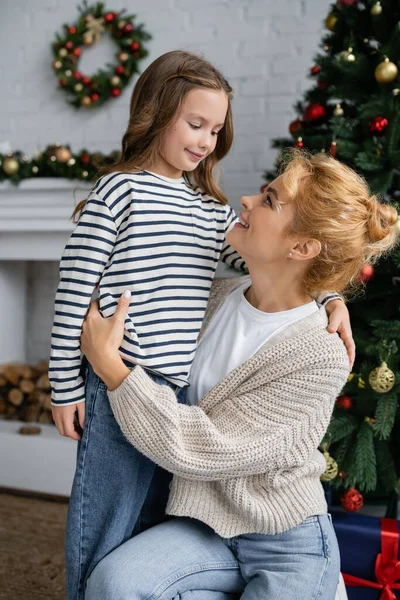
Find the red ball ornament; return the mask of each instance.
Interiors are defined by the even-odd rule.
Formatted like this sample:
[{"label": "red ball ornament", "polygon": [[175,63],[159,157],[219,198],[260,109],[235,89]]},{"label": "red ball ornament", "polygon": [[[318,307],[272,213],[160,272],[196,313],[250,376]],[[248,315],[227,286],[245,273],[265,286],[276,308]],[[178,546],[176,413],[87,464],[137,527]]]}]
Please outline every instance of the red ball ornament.
[{"label": "red ball ornament", "polygon": [[82,79],[82,83],[85,85],[87,85],[91,84],[91,81],[90,77],[86,76],[85,75]]},{"label": "red ball ornament", "polygon": [[90,97],[93,102],[97,101],[99,98],[99,94],[97,93],[92,93]]},{"label": "red ball ornament", "polygon": [[111,91],[112,96],[115,97],[119,97],[121,93],[121,90],[118,88],[113,88]]},{"label": "red ball ornament", "polygon": [[74,46],[72,41],[68,41],[65,43],[65,47],[69,50],[73,49]]},{"label": "red ball ornament", "polygon": [[77,29],[76,31],[76,27],[69,27],[68,29],[68,33],[72,35],[76,33]]},{"label": "red ball ornament", "polygon": [[133,57],[136,59],[140,58],[140,53],[138,52],[133,52]]},{"label": "red ball ornament", "polygon": [[304,145],[304,143],[301,137],[299,137],[295,145],[298,148],[302,148]]},{"label": "red ball ornament", "polygon": [[366,264],[362,269],[359,277],[361,281],[366,282],[368,282],[374,275],[374,268],[371,264]]},{"label": "red ball ornament", "polygon": [[381,135],[389,124],[388,119],[382,116],[377,116],[372,119],[369,123],[369,129],[372,134],[377,135]]},{"label": "red ball ornament", "polygon": [[355,4],[356,2],[356,0],[337,0],[337,6],[351,6]]},{"label": "red ball ornament", "polygon": [[260,188],[260,193],[264,193],[268,186],[268,183],[263,184]]},{"label": "red ball ornament", "polygon": [[106,23],[110,23],[114,20],[115,16],[114,13],[106,13],[104,16],[104,20]]},{"label": "red ball ornament", "polygon": [[90,156],[88,152],[84,152],[80,157],[80,162],[83,164],[88,164],[90,161]]},{"label": "red ball ornament", "polygon": [[317,86],[320,89],[326,89],[328,88],[328,84],[326,82],[322,81],[318,81]]},{"label": "red ball ornament", "polygon": [[127,23],[123,28],[122,30],[124,34],[130,34],[133,30],[133,25],[131,23]]},{"label": "red ball ornament", "polygon": [[73,71],[72,75],[75,79],[79,80],[82,79],[82,75],[79,71],[75,70],[77,71]]},{"label": "red ball ornament", "polygon": [[74,56],[79,57],[80,57],[82,52],[81,48],[74,48],[73,53]]},{"label": "red ball ornament", "polygon": [[347,511],[352,512],[356,512],[361,509],[364,503],[364,500],[362,495],[359,491],[354,488],[350,488],[341,495],[340,500],[342,505]]},{"label": "red ball ornament", "polygon": [[130,46],[130,47],[132,51],[136,51],[139,50],[140,46],[140,43],[136,41],[134,41]]},{"label": "red ball ornament", "polygon": [[303,116],[303,120],[307,122],[316,121],[322,119],[326,116],[326,108],[322,105],[318,103],[310,103],[306,108]]},{"label": "red ball ornament", "polygon": [[316,75],[320,73],[320,67],[317,65],[316,65],[311,68],[311,73],[312,75]]},{"label": "red ball ornament", "polygon": [[298,119],[297,119],[289,124],[289,131],[292,136],[294,136],[299,133],[299,132],[302,128],[302,122]]},{"label": "red ball ornament", "polygon": [[351,397],[346,395],[342,395],[337,398],[336,402],[336,406],[337,406],[344,409],[344,410],[348,410],[352,408],[353,404]]},{"label": "red ball ornament", "polygon": [[118,65],[115,70],[116,74],[121,75],[123,75],[125,72],[125,67],[121,65]]},{"label": "red ball ornament", "polygon": [[65,86],[67,83],[68,82],[64,79],[60,79],[59,82],[59,86],[61,87],[65,87]]}]

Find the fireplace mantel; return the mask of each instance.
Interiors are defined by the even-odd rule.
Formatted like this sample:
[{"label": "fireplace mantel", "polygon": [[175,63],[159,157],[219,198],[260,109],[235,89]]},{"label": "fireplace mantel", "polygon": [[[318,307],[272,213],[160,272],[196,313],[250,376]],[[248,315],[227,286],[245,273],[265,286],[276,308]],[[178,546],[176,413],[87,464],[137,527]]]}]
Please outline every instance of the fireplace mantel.
[{"label": "fireplace mantel", "polygon": [[39,178],[24,180],[17,186],[7,182],[0,183],[0,261],[49,260],[59,260],[64,247],[74,225],[71,220],[71,216],[74,206],[81,200],[85,198],[91,187],[89,183],[61,178]]},{"label": "fireplace mantel", "polygon": [[53,260],[58,262],[74,225],[70,219],[74,207],[78,202],[86,197],[91,186],[87,183],[59,178],[38,178],[24,180],[17,187],[9,182],[0,183],[0,363],[26,360],[26,325],[30,307],[26,286],[26,273],[27,261]]}]

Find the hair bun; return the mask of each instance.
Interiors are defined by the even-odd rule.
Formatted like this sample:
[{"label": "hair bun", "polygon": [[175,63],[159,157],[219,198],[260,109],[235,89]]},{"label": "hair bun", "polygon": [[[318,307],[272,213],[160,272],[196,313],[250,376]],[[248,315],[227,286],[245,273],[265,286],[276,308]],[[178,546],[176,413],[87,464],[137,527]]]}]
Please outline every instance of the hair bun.
[{"label": "hair bun", "polygon": [[387,238],[388,243],[393,240],[397,233],[396,225],[399,217],[395,208],[387,204],[380,203],[376,197],[372,196],[369,200],[368,232],[371,244],[383,241]]}]

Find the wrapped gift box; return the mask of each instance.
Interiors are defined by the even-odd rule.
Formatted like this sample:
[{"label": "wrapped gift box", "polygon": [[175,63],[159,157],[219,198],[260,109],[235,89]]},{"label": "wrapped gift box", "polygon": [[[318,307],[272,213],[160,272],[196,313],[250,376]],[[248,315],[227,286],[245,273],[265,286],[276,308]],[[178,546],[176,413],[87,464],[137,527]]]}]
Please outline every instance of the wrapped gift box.
[{"label": "wrapped gift box", "polygon": [[399,549],[399,521],[349,513],[332,512],[332,518],[339,545],[341,557],[341,569],[346,585],[349,600],[393,600],[400,599],[400,572]]}]

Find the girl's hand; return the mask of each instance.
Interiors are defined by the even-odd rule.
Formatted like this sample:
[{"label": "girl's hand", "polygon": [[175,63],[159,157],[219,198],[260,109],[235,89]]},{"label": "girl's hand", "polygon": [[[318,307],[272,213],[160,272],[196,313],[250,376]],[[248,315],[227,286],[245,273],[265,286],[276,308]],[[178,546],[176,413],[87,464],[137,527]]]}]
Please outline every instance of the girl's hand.
[{"label": "girl's hand", "polygon": [[342,300],[336,299],[338,300],[332,300],[325,306],[329,321],[328,324],[328,331],[334,333],[338,333],[346,347],[351,367],[353,366],[355,358],[355,344],[353,339],[350,321],[349,312],[347,308]]},{"label": "girl's hand", "polygon": [[64,406],[52,406],[52,415],[59,433],[63,436],[76,440],[80,440],[83,436],[75,430],[75,414],[77,411],[77,418],[80,428],[83,430],[85,422],[85,402],[80,402],[80,403]]},{"label": "girl's hand", "polygon": [[86,318],[83,324],[81,339],[81,350],[86,356],[96,374],[101,378],[109,389],[114,389],[119,386],[130,371],[124,364],[119,354],[118,350],[121,345],[124,334],[124,325],[130,302],[130,293],[128,289],[120,298],[118,304],[116,311],[112,317],[104,318],[99,311],[99,307],[97,299],[91,302]]}]

